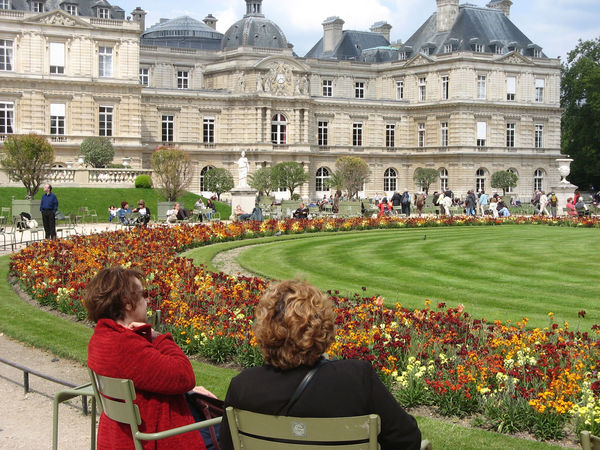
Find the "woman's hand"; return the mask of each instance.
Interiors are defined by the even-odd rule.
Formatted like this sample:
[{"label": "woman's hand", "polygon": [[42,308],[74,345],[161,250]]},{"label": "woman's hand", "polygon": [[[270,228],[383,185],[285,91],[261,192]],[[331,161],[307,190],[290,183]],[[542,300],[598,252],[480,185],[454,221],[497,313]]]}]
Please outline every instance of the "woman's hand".
[{"label": "woman's hand", "polygon": [[214,394],[202,386],[195,386],[192,391],[196,393],[200,394],[213,398],[217,398]]},{"label": "woman's hand", "polygon": [[[147,323],[139,322],[131,322],[125,327],[131,330],[134,330],[140,327],[147,325]],[[151,336],[152,340],[156,339],[157,337],[161,335],[162,334],[156,331],[156,330],[152,328],[151,331]]]}]

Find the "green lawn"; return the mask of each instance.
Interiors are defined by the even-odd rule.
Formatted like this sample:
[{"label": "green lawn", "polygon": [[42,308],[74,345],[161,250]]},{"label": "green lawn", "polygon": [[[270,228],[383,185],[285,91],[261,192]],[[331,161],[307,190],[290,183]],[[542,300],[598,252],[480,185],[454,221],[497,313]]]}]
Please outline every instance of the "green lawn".
[{"label": "green lawn", "polygon": [[[362,286],[366,287],[365,296],[383,295],[388,306],[398,302],[409,308],[422,308],[426,299],[430,299],[433,306],[442,301],[453,307],[462,302],[471,315],[489,320],[516,321],[528,316],[531,326],[546,326],[549,322],[547,312],[554,312],[556,321],[568,320],[572,328],[579,326],[586,330],[599,321],[600,307],[598,303],[597,271],[600,266],[600,254],[594,244],[598,237],[598,230],[535,226],[504,226],[497,227],[457,227],[328,234],[309,239],[293,239],[249,248],[240,255],[239,262],[245,268],[263,276],[276,279],[301,277],[324,290],[336,289],[344,293],[362,293]],[[585,320],[578,324],[578,313],[581,309],[587,312]]]}]

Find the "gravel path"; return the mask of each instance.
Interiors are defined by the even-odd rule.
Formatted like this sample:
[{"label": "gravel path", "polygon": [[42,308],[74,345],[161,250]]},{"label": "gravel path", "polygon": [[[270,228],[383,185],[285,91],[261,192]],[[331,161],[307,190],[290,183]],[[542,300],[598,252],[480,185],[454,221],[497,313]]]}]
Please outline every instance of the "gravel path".
[{"label": "gravel path", "polygon": [[243,246],[218,253],[213,259],[212,262],[215,268],[219,271],[233,275],[240,275],[249,277],[256,276],[256,274],[245,269],[237,262],[237,257],[244,251],[251,246]]}]

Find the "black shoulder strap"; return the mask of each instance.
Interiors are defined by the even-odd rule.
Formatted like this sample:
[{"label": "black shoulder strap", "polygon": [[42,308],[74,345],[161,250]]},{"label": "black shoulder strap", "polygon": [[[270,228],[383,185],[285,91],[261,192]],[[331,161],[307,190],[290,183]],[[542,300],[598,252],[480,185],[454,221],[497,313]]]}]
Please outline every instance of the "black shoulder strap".
[{"label": "black shoulder strap", "polygon": [[300,383],[295,391],[289,401],[280,412],[279,416],[280,415],[287,416],[290,410],[294,405],[297,401],[318,370],[321,366],[328,362],[328,359],[320,358],[313,368],[308,372]]}]

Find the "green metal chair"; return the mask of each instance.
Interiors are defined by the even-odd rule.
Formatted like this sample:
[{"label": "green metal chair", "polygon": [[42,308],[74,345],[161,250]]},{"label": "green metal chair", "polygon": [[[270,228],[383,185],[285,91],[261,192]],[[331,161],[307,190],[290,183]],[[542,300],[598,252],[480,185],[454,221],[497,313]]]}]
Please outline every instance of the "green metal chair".
[{"label": "green metal chair", "polygon": [[600,450],[600,437],[593,435],[588,431],[581,431],[580,437],[581,439],[581,446],[583,450]]},{"label": "green metal chair", "polygon": [[58,427],[59,407],[60,403],[64,402],[79,396],[87,397],[91,397],[91,449],[94,450],[96,446],[96,399],[94,390],[91,382],[74,388],[62,390],[55,395],[53,403],[53,425],[52,448],[53,450],[57,450],[58,444]]},{"label": "green metal chair", "polygon": [[141,423],[141,419],[138,406],[133,403],[136,397],[133,381],[128,379],[119,379],[99,375],[88,369],[92,380],[92,386],[95,393],[100,402],[105,415],[115,421],[129,425],[131,429],[134,445],[136,450],[142,450],[142,441],[153,441],[163,439],[184,433],[201,429],[216,425],[221,423],[221,417],[191,424],[155,433],[143,433],[139,431],[138,427]]}]

